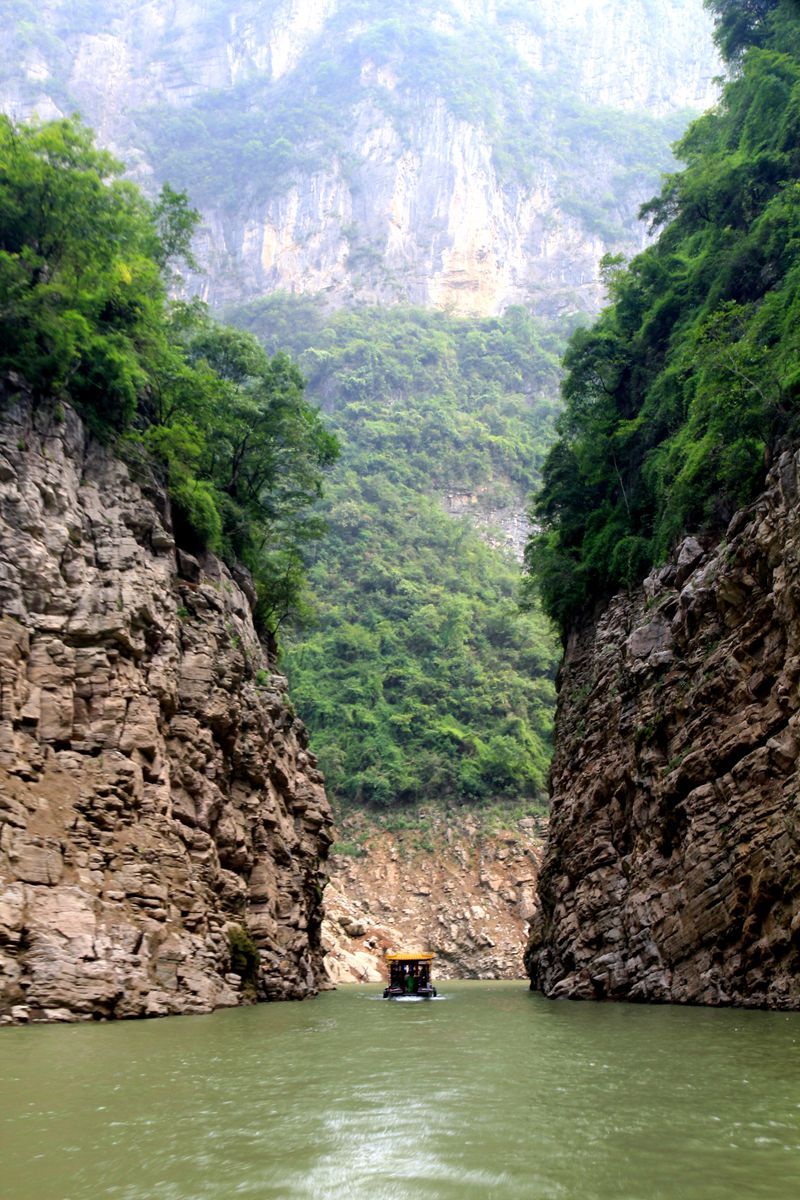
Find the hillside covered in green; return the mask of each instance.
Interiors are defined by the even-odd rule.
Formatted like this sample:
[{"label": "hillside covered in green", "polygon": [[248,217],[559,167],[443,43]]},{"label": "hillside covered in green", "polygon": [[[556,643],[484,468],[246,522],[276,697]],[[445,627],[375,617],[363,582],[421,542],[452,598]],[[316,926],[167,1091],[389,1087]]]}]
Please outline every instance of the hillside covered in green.
[{"label": "hillside covered in green", "polygon": [[719,107],[695,121],[676,148],[686,167],[667,178],[659,196],[643,212],[661,233],[654,244],[625,267],[607,262],[612,302],[592,328],[575,332],[566,355],[565,412],[559,422],[559,438],[548,456],[534,519],[544,528],[532,538],[527,551],[527,566],[548,610],[564,629],[599,599],[640,579],[654,563],[661,562],[685,531],[721,534],[735,509],[755,497],[775,447],[783,436],[797,441],[800,388],[800,7],[795,0],[708,0],[718,18],[717,39],[733,70]]},{"label": "hillside covered in green", "polygon": [[250,568],[256,583],[261,631],[273,640],[281,619],[295,604],[301,586],[302,548],[322,530],[310,508],[320,495],[323,470],[336,459],[338,445],[304,395],[303,380],[296,366],[283,353],[270,358],[253,336],[213,323],[202,305],[170,301],[169,290],[176,282],[175,264],[192,260],[189,247],[197,217],[184,196],[166,187],[153,202],[121,177],[122,165],[95,146],[91,132],[73,120],[24,125],[0,115],[0,380],[5,387],[28,386],[40,402],[54,407],[57,420],[64,401],[73,403],[98,437],[112,442],[136,471],[155,474],[171,496],[176,533],[183,546],[213,550]]},{"label": "hillside covered in green", "polygon": [[501,319],[470,321],[422,310],[369,308],[329,315],[315,299],[274,296],[228,315],[260,336],[269,351],[283,345],[295,354],[308,380],[308,390],[342,444],[341,460],[330,478],[321,512],[329,527],[310,564],[312,625],[286,638],[284,657],[294,700],[312,732],[312,742],[338,807],[459,803],[484,805],[509,800],[535,807],[544,801],[550,752],[556,648],[549,622],[536,610],[522,617],[517,610],[519,564],[485,542],[470,521],[452,519],[443,506],[448,491],[480,493],[485,506],[524,505],[552,436],[557,378],[557,345],[523,309],[512,309]]}]

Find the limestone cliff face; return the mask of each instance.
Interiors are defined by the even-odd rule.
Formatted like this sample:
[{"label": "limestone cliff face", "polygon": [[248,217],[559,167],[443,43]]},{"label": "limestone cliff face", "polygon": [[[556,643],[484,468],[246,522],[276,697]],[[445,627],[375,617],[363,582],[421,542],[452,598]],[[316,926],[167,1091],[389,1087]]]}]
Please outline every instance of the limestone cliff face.
[{"label": "limestone cliff face", "polygon": [[[0,413],[0,1020],[78,1019],[202,1012],[254,998],[299,998],[313,993],[323,977],[319,934],[330,817],[321,779],[285,693],[285,680],[269,673],[252,624],[247,579],[237,582],[213,556],[201,563],[175,549],[163,496],[156,487],[141,487],[124,465],[88,436],[71,409],[33,409],[24,394],[3,395]],[[260,950],[260,967],[249,989],[231,968],[230,934],[248,930]]]},{"label": "limestone cliff face", "polygon": [[451,517],[469,520],[488,544],[507,553],[522,564],[524,551],[531,529],[526,506],[527,496],[509,480],[499,480],[499,485],[502,490],[500,497],[489,485],[472,491],[458,490],[448,490],[442,497],[445,510]]},{"label": "limestone cliff face", "polygon": [[[240,217],[208,210],[199,252],[206,274],[195,282],[210,303],[222,304],[279,290],[325,293],[332,304],[409,303],[445,309],[459,315],[490,316],[513,303],[525,303],[539,315],[554,316],[577,308],[598,309],[603,293],[596,265],[608,248],[640,251],[645,245],[644,227],[637,227],[636,212],[653,191],[654,179],[640,180],[615,198],[615,215],[626,227],[627,237],[609,240],[560,205],[561,180],[546,158],[532,165],[534,181],[525,186],[499,178],[492,141],[483,130],[453,115],[443,101],[434,97],[420,106],[409,131],[399,129],[381,108],[369,102],[359,105],[355,129],[348,143],[348,163],[334,162],[328,170],[298,180],[283,195],[261,199]],[[612,163],[601,164],[604,192],[611,188]]]},{"label": "limestone cliff face", "polygon": [[760,501],[734,518],[722,543],[707,549],[687,538],[673,562],[653,573],[633,596],[617,596],[599,617],[572,635],[561,674],[550,839],[539,881],[540,910],[534,922],[526,960],[533,983],[549,995],[800,1008],[800,455],[786,451],[772,471]]},{"label": "limestone cliff face", "polygon": [[533,68],[552,67],[566,54],[575,58],[574,84],[578,92],[597,103],[624,110],[664,115],[677,109],[705,109],[715,97],[712,75],[721,69],[711,46],[711,20],[704,8],[688,0],[675,0],[663,5],[644,0],[536,0],[537,27],[519,22],[513,26],[516,47]]},{"label": "limestone cliff face", "polygon": [[[641,147],[650,134],[632,128],[596,145],[591,131],[628,112],[659,116],[713,104],[718,65],[702,0],[544,0],[534,5],[496,4],[494,0],[418,1],[397,13],[341,0],[232,0],[223,6],[196,0],[150,0],[142,4],[99,5],[82,20],[65,0],[49,0],[41,8],[39,35],[24,26],[3,68],[0,107],[15,114],[47,117],[78,109],[145,185],[166,173],[200,202],[206,222],[197,252],[205,270],[193,285],[214,303],[237,302],[278,289],[325,292],[333,303],[402,301],[450,308],[457,313],[487,315],[519,301],[544,314],[598,307],[601,297],[596,264],[606,250],[638,251],[644,238],[635,213],[658,186],[659,165]],[[455,100],[447,89],[417,81],[401,54],[402,29],[419,20],[444,39],[490,38],[502,49],[502,79],[487,74]],[[526,180],[501,169],[509,138],[527,138],[560,87],[585,106],[560,124],[557,103],[524,153]],[[288,176],[259,164],[278,138],[301,152]],[[326,73],[338,53],[357,68],[346,95],[330,96]],[[228,121],[221,146],[238,146],[237,167],[204,159],[202,149]],[[270,113],[289,98],[287,124],[269,125]],[[335,131],[317,132],[314,122],[327,105]],[[369,36],[382,27],[383,55],[370,50]],[[511,81],[517,107],[506,113],[503,89]],[[474,111],[479,88],[486,88],[482,118]],[[585,142],[568,145],[585,118]],[[454,61],[450,92],[458,93],[459,64]],[[386,35],[387,17],[399,28]]]}]

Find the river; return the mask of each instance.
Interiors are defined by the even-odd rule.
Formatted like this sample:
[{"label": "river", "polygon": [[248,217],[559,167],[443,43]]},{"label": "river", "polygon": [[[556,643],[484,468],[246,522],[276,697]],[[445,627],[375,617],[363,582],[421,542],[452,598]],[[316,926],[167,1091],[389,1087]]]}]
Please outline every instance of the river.
[{"label": "river", "polygon": [[518,983],[447,983],[436,1001],[381,1001],[375,987],[348,987],[306,1003],[265,1005],[207,1016],[112,1024],[0,1030],[0,1194],[4,1200],[224,1200],[242,1196],[270,1200],[658,1200],[793,1200],[800,1195],[800,1015],[546,1001]]}]

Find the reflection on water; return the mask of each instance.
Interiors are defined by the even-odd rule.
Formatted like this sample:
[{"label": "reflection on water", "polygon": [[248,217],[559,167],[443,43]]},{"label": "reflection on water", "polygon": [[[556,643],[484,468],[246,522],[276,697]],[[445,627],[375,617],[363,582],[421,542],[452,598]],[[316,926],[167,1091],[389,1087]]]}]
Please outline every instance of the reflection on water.
[{"label": "reflection on water", "polygon": [[110,1025],[5,1030],[0,1033],[0,1195],[11,1200],[224,1200],[237,1196],[269,1200],[488,1200],[740,1200],[792,1200],[800,1194],[800,1015],[550,1002],[529,994],[523,984],[450,984],[438,1001],[380,1001],[374,988],[349,987],[304,1004],[271,1005],[202,1017]]}]

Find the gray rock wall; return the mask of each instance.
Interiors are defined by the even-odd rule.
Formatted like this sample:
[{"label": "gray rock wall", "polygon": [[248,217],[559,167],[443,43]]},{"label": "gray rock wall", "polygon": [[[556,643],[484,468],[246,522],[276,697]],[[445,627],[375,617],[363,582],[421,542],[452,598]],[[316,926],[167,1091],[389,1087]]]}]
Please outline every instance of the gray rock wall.
[{"label": "gray rock wall", "polygon": [[[637,146],[587,155],[592,161],[560,163],[552,148],[564,140],[557,126],[541,134],[546,144],[528,151],[529,182],[506,179],[496,166],[496,138],[479,122],[455,112],[436,91],[407,91],[390,65],[364,55],[357,92],[346,101],[353,118],[335,152],[320,159],[312,136],[309,165],[275,187],[243,177],[241,204],[206,202],[198,255],[205,272],[192,283],[212,304],[234,303],[273,291],[324,292],[334,304],[411,302],[483,317],[518,302],[551,317],[576,309],[596,310],[604,296],[596,265],[606,250],[641,250],[646,233],[637,220],[638,207],[658,188],[658,167],[648,171]],[[149,0],[144,4],[106,6],[103,19],[81,31],[67,0],[46,0],[39,23],[50,39],[23,38],[12,60],[0,65],[0,108],[16,115],[51,117],[77,108],[145,186],[161,178],[145,132],[153,112],[163,121],[210,92],[231,95],[231,112],[242,102],[234,89],[257,79],[265,88],[290,86],[293,72],[327,40],[354,42],[370,24],[356,13],[342,28],[331,29],[343,6],[339,0],[232,0],[224,9],[195,0]],[[589,115],[596,107],[661,116],[688,108],[698,112],[715,101],[720,65],[711,41],[711,19],[700,0],[541,0],[516,20],[499,13],[492,0],[461,0],[457,3],[419,5],[434,30],[445,35],[468,28],[500,30],[510,61],[562,87],[565,75]],[[580,211],[605,201],[604,220],[625,233],[614,237]],[[524,114],[528,82],[516,78]],[[389,17],[419,16],[413,4]],[[220,192],[229,189],[230,179],[219,179]]]},{"label": "gray rock wall", "polygon": [[572,634],[561,670],[550,835],[538,886],[540,905],[525,960],[534,986],[553,996],[800,1008],[800,455],[786,451],[769,476],[767,489],[755,505],[735,517],[721,543],[708,548],[689,537],[669,565],[653,573],[633,595],[617,595],[598,617]]},{"label": "gray rock wall", "polygon": [[77,415],[66,407],[33,409],[25,394],[0,396],[0,1021],[73,1019],[203,1012],[252,998],[231,967],[229,932],[247,928],[261,951],[256,993],[264,999],[307,996],[323,978],[319,934],[331,813],[303,727],[294,717],[282,677],[271,674],[254,631],[247,593],[213,556],[200,563],[175,549],[163,493],[135,482],[128,468],[88,437]]}]

